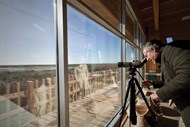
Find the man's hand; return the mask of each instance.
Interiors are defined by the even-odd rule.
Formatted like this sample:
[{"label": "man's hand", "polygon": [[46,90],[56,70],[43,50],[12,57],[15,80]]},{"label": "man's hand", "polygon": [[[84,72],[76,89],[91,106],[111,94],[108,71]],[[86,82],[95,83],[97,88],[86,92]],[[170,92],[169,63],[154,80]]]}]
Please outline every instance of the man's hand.
[{"label": "man's hand", "polygon": [[151,95],[150,96],[151,100],[154,106],[155,105],[157,108],[160,104],[160,100],[157,94],[156,95],[156,90],[154,93],[153,91]]},{"label": "man's hand", "polygon": [[[157,108],[160,104],[160,100],[157,94],[156,93],[155,89],[154,91],[148,91],[148,95],[149,95],[154,106],[155,105]],[[144,80],[143,82],[142,80],[142,87],[150,89],[150,88],[148,87],[152,85],[152,81],[148,80]]]},{"label": "man's hand", "polygon": [[148,80],[144,80],[143,82],[142,80],[142,87],[148,88],[150,88],[148,87],[152,85],[152,81]]}]

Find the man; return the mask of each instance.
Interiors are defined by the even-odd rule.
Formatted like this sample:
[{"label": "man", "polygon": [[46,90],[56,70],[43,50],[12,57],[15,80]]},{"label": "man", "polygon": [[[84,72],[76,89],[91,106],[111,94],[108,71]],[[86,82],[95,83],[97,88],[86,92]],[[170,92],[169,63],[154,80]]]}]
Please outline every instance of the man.
[{"label": "man", "polygon": [[160,63],[161,67],[162,79],[162,81],[143,81],[142,85],[145,86],[153,85],[154,88],[160,88],[149,96],[151,97],[151,98],[154,104],[156,104],[161,100],[165,101],[166,100],[172,99],[176,106],[180,111],[183,121],[186,127],[190,127],[190,41],[181,40],[172,42],[166,45],[165,44],[158,40],[151,40],[144,45],[143,52],[144,56],[148,58],[146,59],[155,63]]}]

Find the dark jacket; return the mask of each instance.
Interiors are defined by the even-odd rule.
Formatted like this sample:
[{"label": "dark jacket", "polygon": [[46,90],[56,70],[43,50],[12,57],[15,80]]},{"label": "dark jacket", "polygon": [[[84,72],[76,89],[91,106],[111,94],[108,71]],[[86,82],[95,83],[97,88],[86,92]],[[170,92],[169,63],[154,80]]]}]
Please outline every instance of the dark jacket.
[{"label": "dark jacket", "polygon": [[[159,84],[161,87],[157,91],[157,95],[163,100],[167,100],[172,99],[173,101],[180,110],[183,110],[185,107],[190,106],[190,52],[189,48],[190,40],[186,47],[181,43],[184,47],[179,47],[179,45],[176,45],[173,43],[167,45],[161,49],[161,70],[163,81],[164,82],[159,82]],[[154,82],[153,86],[158,86],[158,82]],[[177,43],[178,44],[181,42]]]}]

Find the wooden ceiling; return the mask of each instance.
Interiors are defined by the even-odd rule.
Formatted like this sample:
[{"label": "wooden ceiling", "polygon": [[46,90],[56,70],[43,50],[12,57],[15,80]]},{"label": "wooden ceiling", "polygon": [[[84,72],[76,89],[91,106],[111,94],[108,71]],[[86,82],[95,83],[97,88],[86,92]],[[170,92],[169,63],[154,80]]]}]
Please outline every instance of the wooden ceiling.
[{"label": "wooden ceiling", "polygon": [[135,11],[135,13],[137,13],[139,19],[146,29],[151,30],[149,29],[153,29],[156,31],[158,31],[161,25],[162,26],[164,24],[176,23],[180,23],[184,21],[187,22],[187,21],[190,22],[190,0],[129,0],[130,4],[131,2],[132,7]]},{"label": "wooden ceiling", "polygon": [[[176,39],[190,39],[190,34],[189,30],[190,22],[190,0],[125,0],[127,1],[123,1],[123,3],[130,4],[136,16],[142,27],[141,27],[145,33],[147,39],[153,38],[153,37],[152,35],[154,34],[158,34],[158,36],[154,38],[165,40],[166,35],[167,36],[171,36],[175,38]],[[120,29],[121,9],[121,0],[76,0],[86,6],[87,8],[107,22],[109,24],[118,30]],[[134,32],[134,21],[130,19],[128,15],[126,14],[125,22],[126,28],[126,34],[127,38],[133,42],[134,38],[133,34]],[[74,0],[68,0],[70,1],[77,2]],[[128,11],[127,8],[126,11]]]}]

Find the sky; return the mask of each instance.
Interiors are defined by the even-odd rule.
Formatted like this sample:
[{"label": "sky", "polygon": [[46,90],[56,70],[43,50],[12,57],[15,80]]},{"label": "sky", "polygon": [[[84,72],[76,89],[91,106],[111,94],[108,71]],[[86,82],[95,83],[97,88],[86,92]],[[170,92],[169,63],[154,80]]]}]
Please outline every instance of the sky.
[{"label": "sky", "polygon": [[[98,24],[94,21],[89,19],[89,17],[85,16],[73,8],[69,6],[68,7],[68,50],[69,48],[68,53],[69,59],[68,57],[69,64],[80,63],[117,63],[121,61],[121,40],[120,38]],[[126,47],[128,51],[127,56],[126,55],[127,60],[131,60],[132,57],[134,57],[131,47],[126,45]]]},{"label": "sky", "polygon": [[[0,60],[0,65],[33,65],[56,64],[56,37],[55,30],[53,4],[53,0],[0,0]],[[68,5],[68,58],[68,64],[95,63],[116,63],[121,61],[121,39],[98,24],[92,20],[88,17],[77,11]],[[134,57],[133,52],[129,46],[128,47],[130,53],[127,54],[127,61]]]},{"label": "sky", "polygon": [[55,64],[56,60],[56,47],[55,34],[53,16],[53,5],[52,0],[0,0],[0,57],[0,65],[20,65],[25,64],[23,65],[30,64]]}]

